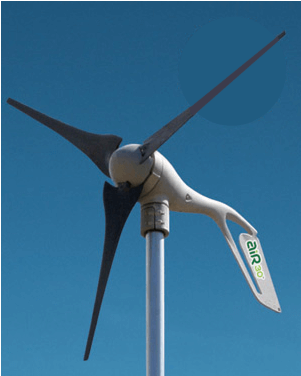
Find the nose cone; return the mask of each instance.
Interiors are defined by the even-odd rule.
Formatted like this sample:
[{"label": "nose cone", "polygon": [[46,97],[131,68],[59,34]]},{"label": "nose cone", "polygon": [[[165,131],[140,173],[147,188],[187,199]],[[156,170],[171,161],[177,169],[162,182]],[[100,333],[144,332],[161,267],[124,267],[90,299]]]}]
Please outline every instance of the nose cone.
[{"label": "nose cone", "polygon": [[153,160],[150,156],[144,163],[140,164],[141,158],[141,153],[139,147],[142,145],[135,144],[131,144],[120,148],[115,151],[112,155],[109,161],[109,172],[111,177],[115,184],[123,183],[128,182],[133,186],[137,186],[143,183],[146,179],[150,173],[153,164]]}]

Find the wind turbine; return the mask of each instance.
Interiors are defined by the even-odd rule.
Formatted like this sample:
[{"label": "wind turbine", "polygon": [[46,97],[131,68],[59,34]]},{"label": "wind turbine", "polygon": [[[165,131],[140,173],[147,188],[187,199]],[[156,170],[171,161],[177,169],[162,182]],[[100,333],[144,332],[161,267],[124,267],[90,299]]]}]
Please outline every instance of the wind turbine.
[{"label": "wind turbine", "polygon": [[[202,108],[273,46],[285,35],[285,30],[202,98],[147,139],[141,144],[131,144],[119,148],[122,139],[114,135],[101,135],[85,132],[43,114],[11,98],[7,100],[9,104],[61,135],[87,155],[105,175],[112,179],[116,186],[105,182],[103,192],[106,224],[103,254],[96,296],[84,358],[88,360],[100,310],[114,257],[123,227],[134,205],[139,202],[141,206],[141,233],[146,239],[146,311],[147,333],[146,337],[147,363],[147,376],[164,376],[164,239],[169,233],[169,211],[204,214],[212,218],[220,228],[254,296],[260,303],[274,311],[282,312],[255,228],[233,209],[227,205],[208,198],[196,192],[185,184],[168,161],[157,149],[163,144],[181,127]],[[246,232],[240,235],[239,242],[245,258],[246,264],[240,254],[227,225],[227,219],[243,227]]]}]

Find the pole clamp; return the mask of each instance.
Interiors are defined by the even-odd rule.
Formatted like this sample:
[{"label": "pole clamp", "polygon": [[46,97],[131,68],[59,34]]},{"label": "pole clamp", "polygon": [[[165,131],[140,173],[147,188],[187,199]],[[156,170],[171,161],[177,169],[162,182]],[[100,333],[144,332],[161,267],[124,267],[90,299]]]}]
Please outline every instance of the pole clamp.
[{"label": "pole clamp", "polygon": [[149,203],[141,206],[141,235],[145,238],[147,231],[162,231],[166,238],[169,234],[169,208],[167,204],[161,203]]}]

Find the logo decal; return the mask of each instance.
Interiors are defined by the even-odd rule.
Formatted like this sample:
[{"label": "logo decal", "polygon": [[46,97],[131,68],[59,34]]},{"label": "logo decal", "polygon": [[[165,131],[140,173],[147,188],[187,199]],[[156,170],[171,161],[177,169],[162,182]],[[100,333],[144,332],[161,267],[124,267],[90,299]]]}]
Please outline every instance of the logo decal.
[{"label": "logo decal", "polygon": [[247,241],[246,244],[249,253],[248,253],[251,260],[251,264],[255,273],[255,274],[259,279],[263,279],[265,278],[263,270],[261,265],[262,257],[260,254],[258,248],[257,250],[257,245],[255,241]]}]

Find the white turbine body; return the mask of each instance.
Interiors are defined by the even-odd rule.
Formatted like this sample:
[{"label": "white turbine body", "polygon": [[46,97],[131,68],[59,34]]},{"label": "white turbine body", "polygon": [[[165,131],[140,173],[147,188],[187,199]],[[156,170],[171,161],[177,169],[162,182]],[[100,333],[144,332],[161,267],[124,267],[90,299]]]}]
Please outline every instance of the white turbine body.
[{"label": "white turbine body", "polygon": [[[280,34],[200,99],[144,141],[143,145],[132,144],[119,148],[122,138],[118,136],[95,134],[76,128],[46,115],[9,97],[7,103],[59,134],[85,154],[96,165],[99,170],[114,181],[116,188],[105,181],[103,191],[103,198],[105,213],[105,233],[103,253],[96,295],[85,352],[84,361],[89,358],[98,318],[110,272],[122,231],[128,217],[137,201],[141,204],[141,233],[146,239],[146,268],[147,366],[147,376],[164,376],[164,239],[169,233],[169,211],[204,214],[212,218],[220,228],[256,299],[265,306],[277,312],[281,310],[256,231],[244,218],[228,205],[208,198],[196,192],[185,184],[168,161],[157,150],[191,118],[279,41],[285,35],[285,31]],[[247,233],[240,234],[239,239],[240,246],[246,262],[244,262],[227,225],[227,219],[241,225]]]},{"label": "white turbine body", "polygon": [[[217,224],[221,230],[253,293],[257,300],[267,307],[277,312],[281,311],[279,303],[269,273],[255,228],[235,210],[229,206],[218,201],[205,197],[186,185],[166,158],[157,151],[153,155],[154,163],[150,175],[146,181],[139,200],[141,206],[151,203],[163,203],[168,206],[171,211],[190,213],[197,213],[204,214],[212,218]],[[227,220],[233,221],[242,227],[248,234],[248,236],[240,237],[240,243],[257,285],[256,287],[244,262],[228,227]],[[252,264],[253,259],[249,257],[249,250],[244,244],[251,241],[256,242],[257,246],[260,247],[261,263],[261,267],[266,271],[264,279],[258,278],[257,273]],[[259,263],[254,266],[260,267]]]}]

